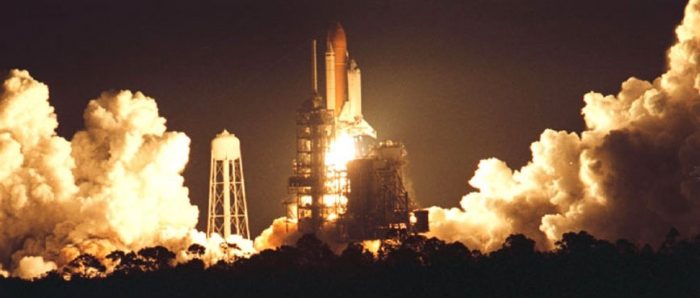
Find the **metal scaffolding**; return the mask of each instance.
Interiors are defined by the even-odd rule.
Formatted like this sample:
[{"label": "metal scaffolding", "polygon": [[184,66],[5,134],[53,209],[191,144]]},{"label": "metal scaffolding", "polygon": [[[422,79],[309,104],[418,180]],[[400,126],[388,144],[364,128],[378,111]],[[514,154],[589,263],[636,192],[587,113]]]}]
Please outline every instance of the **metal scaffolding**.
[{"label": "metal scaffolding", "polygon": [[296,207],[296,218],[299,230],[306,233],[313,233],[321,226],[327,213],[324,207],[325,184],[327,180],[325,158],[334,133],[334,120],[333,111],[325,109],[320,97],[315,96],[311,99],[306,101],[297,112],[297,150],[296,157],[293,163],[293,175],[289,178],[288,189],[291,196],[289,203]]}]

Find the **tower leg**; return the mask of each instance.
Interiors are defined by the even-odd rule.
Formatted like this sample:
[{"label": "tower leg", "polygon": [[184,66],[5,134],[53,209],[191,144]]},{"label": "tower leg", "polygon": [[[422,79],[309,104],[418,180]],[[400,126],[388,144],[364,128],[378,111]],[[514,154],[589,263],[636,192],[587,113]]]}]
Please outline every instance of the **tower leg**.
[{"label": "tower leg", "polygon": [[231,185],[230,166],[230,160],[223,160],[223,191],[222,189],[223,196],[223,227],[224,239],[228,239],[231,234],[231,206],[230,189]]}]

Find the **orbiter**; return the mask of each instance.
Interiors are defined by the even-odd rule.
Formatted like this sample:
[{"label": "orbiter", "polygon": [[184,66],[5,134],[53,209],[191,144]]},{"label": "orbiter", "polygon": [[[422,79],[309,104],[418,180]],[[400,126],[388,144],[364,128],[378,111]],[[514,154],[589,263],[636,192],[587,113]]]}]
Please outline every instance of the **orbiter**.
[{"label": "orbiter", "polygon": [[347,49],[347,42],[345,33],[340,23],[335,23],[328,29],[325,57],[326,85],[326,108],[334,111],[336,119],[336,125],[338,132],[345,133],[353,137],[367,136],[376,139],[376,132],[364,119],[362,113],[361,82],[361,75],[360,70],[356,62],[350,58]]}]

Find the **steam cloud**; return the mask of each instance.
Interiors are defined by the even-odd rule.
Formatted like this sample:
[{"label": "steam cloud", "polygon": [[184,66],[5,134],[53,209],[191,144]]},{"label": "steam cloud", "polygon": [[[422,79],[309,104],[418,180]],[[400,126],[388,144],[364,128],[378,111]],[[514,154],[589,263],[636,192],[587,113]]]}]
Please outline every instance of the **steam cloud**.
[{"label": "steam cloud", "polygon": [[482,160],[469,183],[479,190],[463,197],[459,208],[446,209],[430,207],[431,235],[447,240],[464,242],[470,247],[488,251],[500,246],[510,233],[523,233],[534,239],[545,248],[550,248],[563,232],[585,230],[599,237],[612,240],[622,237],[645,243],[657,243],[672,226],[685,234],[700,232],[700,125],[700,0],[691,0],[686,8],[683,21],[676,30],[677,42],[668,52],[668,71],[652,82],[631,78],[623,83],[617,96],[591,92],[584,96],[585,106],[582,110],[587,129],[580,134],[549,130],[543,132],[539,140],[531,145],[532,160],[519,170],[510,169],[504,162],[494,158]]},{"label": "steam cloud", "polygon": [[[190,203],[187,189],[181,174],[188,160],[190,140],[184,133],[166,131],[165,119],[159,116],[155,101],[138,92],[105,92],[97,99],[90,101],[84,113],[85,130],[77,132],[70,142],[56,135],[57,120],[53,108],[49,103],[48,86],[34,80],[27,71],[12,70],[4,82],[0,96],[0,207],[0,274],[7,275],[3,268],[21,278],[33,278],[53,269],[60,268],[82,253],[89,253],[101,258],[113,250],[137,250],[146,246],[163,245],[174,251],[182,251],[191,243],[197,243],[214,249],[207,252],[209,258],[216,259],[223,255],[215,239],[208,239],[194,229],[198,215],[198,208]],[[238,244],[251,252],[253,245]]]},{"label": "steam cloud", "polygon": [[271,249],[285,245],[292,245],[302,236],[296,229],[296,222],[291,222],[285,217],[281,217],[276,219],[275,219],[269,227],[262,231],[260,235],[255,238],[254,243],[256,249],[260,251],[267,249]]},{"label": "steam cloud", "polygon": [[[267,249],[274,249],[284,245],[295,245],[298,240],[304,235],[296,229],[296,220],[291,220],[286,217],[281,217],[274,220],[270,226],[261,232],[261,234],[254,239],[254,246],[255,250],[260,251]],[[337,231],[331,226],[323,226],[317,231],[316,235],[319,239],[329,246],[330,249],[337,254],[341,254],[343,250],[347,247],[347,243],[339,241],[337,237]],[[378,245],[369,241],[367,244],[368,249]]]}]

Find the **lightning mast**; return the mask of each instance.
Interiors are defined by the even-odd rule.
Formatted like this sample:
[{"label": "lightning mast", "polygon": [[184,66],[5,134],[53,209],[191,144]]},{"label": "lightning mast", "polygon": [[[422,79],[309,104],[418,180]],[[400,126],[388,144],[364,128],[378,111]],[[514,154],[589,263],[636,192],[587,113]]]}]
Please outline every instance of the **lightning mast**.
[{"label": "lightning mast", "polygon": [[212,233],[218,233],[226,239],[233,234],[239,235],[246,239],[250,239],[245,188],[239,139],[225,130],[215,137],[212,141],[209,199],[207,231],[207,236],[210,237]]}]

